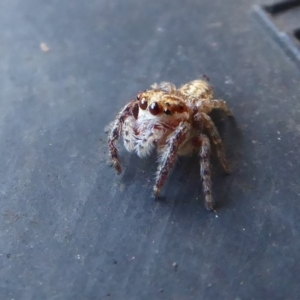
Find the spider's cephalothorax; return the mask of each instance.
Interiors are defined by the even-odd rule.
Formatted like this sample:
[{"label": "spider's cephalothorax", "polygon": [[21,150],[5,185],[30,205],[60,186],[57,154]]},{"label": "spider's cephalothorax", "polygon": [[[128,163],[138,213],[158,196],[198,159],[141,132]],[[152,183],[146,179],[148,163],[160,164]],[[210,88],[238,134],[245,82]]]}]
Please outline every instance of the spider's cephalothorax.
[{"label": "spider's cephalothorax", "polygon": [[199,152],[200,162],[200,170],[205,197],[206,208],[212,210],[214,206],[211,189],[210,160],[210,143],[212,142],[215,146],[217,155],[221,164],[226,172],[231,173],[226,161],[223,144],[218,132],[209,114],[213,109],[221,109],[229,116],[233,116],[224,100],[218,100],[214,99],[212,86],[206,81],[202,80],[195,80],[184,85],[178,89],[172,84],[167,82],[153,85],[151,90],[147,90],[139,94],[136,99],[127,104],[118,115],[111,128],[108,141],[111,160],[118,173],[122,171],[118,155],[116,144],[117,140],[122,134],[125,148],[130,152],[136,152],[139,157],[143,157],[148,155],[156,148],[159,155],[159,164],[156,176],[156,182],[154,188],[154,197],[159,196],[160,191],[165,183],[170,172],[173,168],[176,162],[178,156],[188,154],[194,151]]}]

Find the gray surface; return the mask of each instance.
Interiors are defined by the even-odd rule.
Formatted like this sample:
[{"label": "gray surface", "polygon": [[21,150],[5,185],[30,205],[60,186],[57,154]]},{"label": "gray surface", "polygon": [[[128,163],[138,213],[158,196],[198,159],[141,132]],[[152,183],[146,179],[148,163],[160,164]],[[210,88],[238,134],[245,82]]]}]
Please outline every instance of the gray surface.
[{"label": "gray surface", "polygon": [[[56,299],[133,299],[297,299],[299,294],[300,206],[299,166],[300,104],[299,70],[256,22],[250,12],[255,1],[199,1],[194,0],[182,1],[112,0],[70,1],[4,0],[0,2],[0,152],[1,203],[0,226],[0,300]],[[208,74],[216,88],[217,95],[227,100],[236,117],[237,127],[226,121],[219,122],[234,170],[232,176],[224,176],[217,164],[214,173],[214,191],[219,207],[217,216],[204,210],[197,158],[181,159],[164,192],[166,202],[154,202],[150,197],[155,169],[155,157],[143,161],[122,151],[122,161],[126,172],[120,177],[106,164],[107,150],[104,128],[114,117],[122,106],[155,81],[168,80],[178,84],[200,77],[203,73]],[[52,49],[49,53],[42,52],[38,46],[43,41]],[[177,269],[172,266],[175,261],[178,265]]]}]

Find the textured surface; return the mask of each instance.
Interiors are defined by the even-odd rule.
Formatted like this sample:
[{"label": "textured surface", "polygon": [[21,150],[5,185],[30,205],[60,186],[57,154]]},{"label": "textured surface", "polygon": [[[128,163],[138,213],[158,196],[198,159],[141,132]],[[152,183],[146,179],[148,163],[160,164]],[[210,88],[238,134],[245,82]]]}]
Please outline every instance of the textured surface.
[{"label": "textured surface", "polygon": [[292,59],[299,64],[300,62],[300,0],[292,0],[290,1],[283,1],[277,2],[273,5],[268,6],[260,5],[256,5],[252,8],[255,14],[261,23],[269,32],[283,49],[286,53]]},{"label": "textured surface", "polygon": [[[255,1],[215,1],[183,0],[167,1],[107,0],[75,1],[1,0],[0,5],[0,179],[1,208],[0,213],[0,300],[56,299],[133,299],[297,299],[300,293],[299,278],[300,190],[299,179],[300,93],[300,71],[252,17],[251,8]],[[224,176],[217,164],[214,170],[214,191],[218,206],[217,216],[204,210],[197,158],[181,159],[164,192],[166,202],[154,202],[150,197],[155,169],[155,157],[140,161],[122,150],[122,162],[126,173],[119,177],[106,163],[107,151],[105,128],[123,105],[155,81],[167,80],[179,84],[200,77],[203,73],[207,74],[216,88],[217,95],[227,100],[236,117],[236,126],[226,121],[219,122],[234,172],[231,176]],[[40,43],[47,43],[50,52],[40,51]]]}]

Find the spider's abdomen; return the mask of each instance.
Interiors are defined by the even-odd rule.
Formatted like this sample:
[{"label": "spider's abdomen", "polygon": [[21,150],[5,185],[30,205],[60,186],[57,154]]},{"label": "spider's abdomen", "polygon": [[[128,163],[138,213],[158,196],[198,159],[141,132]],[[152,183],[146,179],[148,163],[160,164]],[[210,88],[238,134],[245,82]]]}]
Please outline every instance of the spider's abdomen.
[{"label": "spider's abdomen", "polygon": [[194,80],[184,85],[179,89],[180,93],[184,95],[187,99],[188,102],[193,102],[200,99],[207,100],[212,100],[213,98],[213,89],[211,85],[206,81],[202,80]]}]

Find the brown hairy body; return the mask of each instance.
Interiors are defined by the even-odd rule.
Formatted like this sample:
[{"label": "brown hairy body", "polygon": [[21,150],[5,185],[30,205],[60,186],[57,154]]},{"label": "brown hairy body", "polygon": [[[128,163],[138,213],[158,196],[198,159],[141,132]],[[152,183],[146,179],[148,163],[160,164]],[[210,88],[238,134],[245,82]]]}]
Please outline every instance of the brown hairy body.
[{"label": "brown hairy body", "polygon": [[225,101],[214,99],[213,89],[207,80],[194,80],[182,86],[178,90],[172,83],[166,82],[152,85],[152,89],[139,93],[136,99],[127,104],[120,112],[111,127],[108,140],[111,161],[118,173],[122,173],[116,142],[121,135],[123,139],[125,148],[130,152],[136,152],[139,157],[148,156],[153,150],[158,149],[159,161],[154,188],[154,196],[158,197],[171,171],[174,167],[178,156],[198,152],[200,160],[200,174],[202,179],[205,198],[205,205],[208,210],[214,210],[214,201],[212,196],[210,164],[211,141],[215,146],[217,156],[225,171],[231,173],[226,161],[223,143],[215,125],[209,115],[213,109],[219,109],[225,112],[227,116],[233,116]]}]

